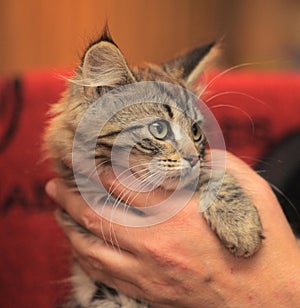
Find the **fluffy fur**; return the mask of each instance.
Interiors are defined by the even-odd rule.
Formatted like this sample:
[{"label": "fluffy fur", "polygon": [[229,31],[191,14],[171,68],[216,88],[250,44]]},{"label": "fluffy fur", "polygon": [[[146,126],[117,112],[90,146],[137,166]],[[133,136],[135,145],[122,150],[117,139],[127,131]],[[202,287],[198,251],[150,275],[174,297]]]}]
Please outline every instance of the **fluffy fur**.
[{"label": "fluffy fur", "polygon": [[[80,120],[90,104],[109,91],[123,85],[137,83],[143,81],[157,81],[170,83],[178,85],[191,91],[195,91],[195,82],[201,73],[204,64],[209,57],[213,44],[198,48],[183,56],[160,65],[148,65],[144,67],[129,67],[120,50],[113,41],[106,29],[100,39],[89,47],[83,57],[81,66],[77,70],[75,75],[70,81],[69,86],[63,97],[52,109],[52,119],[46,134],[46,143],[49,156],[54,159],[58,173],[69,182],[70,186],[76,188],[73,171],[71,167],[73,138]],[[167,97],[168,104],[156,104],[146,103],[129,106],[118,113],[106,124],[98,137],[96,152],[96,160],[99,174],[111,165],[111,147],[119,132],[123,132],[120,139],[124,147],[129,144],[132,148],[130,156],[132,170],[146,181],[155,182],[158,178],[151,179],[146,176],[150,163],[158,162],[154,167],[167,174],[167,180],[160,185],[165,189],[173,189],[176,185],[176,177],[184,171],[187,175],[183,186],[188,186],[191,175],[196,168],[200,168],[201,172],[197,188],[200,200],[209,178],[209,167],[206,162],[205,153],[206,140],[204,135],[184,113],[178,111],[174,104],[174,96],[170,92]],[[218,236],[224,245],[236,256],[247,257],[255,253],[259,248],[263,237],[261,222],[255,207],[231,175],[225,174],[222,186],[213,204],[205,210],[203,214],[208,223]],[[72,281],[74,288],[72,298],[69,303],[69,307],[132,307],[149,307],[148,304],[127,297],[87,277],[79,267],[75,266],[74,274]],[[128,128],[128,123],[146,117],[156,117],[164,120],[156,124],[151,128],[144,126]],[[204,119],[194,102],[177,99],[183,110],[188,109],[194,114],[200,127]],[[157,138],[152,130],[158,129],[160,134],[165,124],[172,137]],[[193,142],[178,137],[172,122],[175,122]],[[64,223],[76,226],[75,222],[65,213]],[[138,141],[135,145],[136,135]],[[87,148],[86,151],[94,151]],[[144,169],[140,169],[141,163]],[[88,232],[84,230],[88,237]]]}]

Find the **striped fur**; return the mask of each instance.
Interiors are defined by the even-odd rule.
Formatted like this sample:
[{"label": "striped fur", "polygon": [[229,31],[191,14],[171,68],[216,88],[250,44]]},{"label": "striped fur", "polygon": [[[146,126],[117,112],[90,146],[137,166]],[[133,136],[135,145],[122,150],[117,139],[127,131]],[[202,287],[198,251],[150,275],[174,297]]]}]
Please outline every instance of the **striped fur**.
[{"label": "striped fur", "polygon": [[[69,82],[69,86],[63,97],[51,110],[52,118],[45,137],[48,155],[55,161],[58,173],[67,180],[72,187],[76,188],[71,167],[72,157],[72,147],[75,132],[84,113],[93,102],[109,91],[123,85],[136,83],[144,81],[157,81],[171,83],[191,91],[195,91],[195,83],[203,68],[203,63],[207,61],[212,48],[212,44],[196,49],[186,55],[170,61],[160,66],[152,64],[142,67],[129,67],[120,50],[114,42],[106,29],[101,38],[89,46],[83,57],[81,66],[76,70],[76,74]],[[193,138],[192,129],[194,123],[182,110],[189,111],[200,124],[203,118],[194,102],[189,101],[187,94],[184,90],[179,94],[166,90],[165,104],[146,103],[128,106],[114,116],[103,128],[100,133],[95,129],[97,144],[95,157],[97,164],[102,167],[97,171],[102,172],[111,165],[111,148],[116,138],[121,135],[120,142],[123,148],[132,147],[130,162],[134,171],[141,177],[145,177],[150,164],[157,160],[157,166],[171,176],[161,186],[166,189],[173,189],[176,185],[176,181],[180,172],[194,168],[196,157],[199,162],[198,167],[203,168],[198,188],[199,194],[207,183],[207,174],[205,170],[209,170],[205,163],[205,137],[193,142],[187,142],[180,133],[181,129],[188,137]],[[235,181],[230,175],[225,175],[224,184],[214,205],[205,211],[203,215],[224,244],[237,256],[248,256],[253,254],[260,246],[262,235],[262,229],[256,209]],[[109,308],[118,307],[142,308],[149,307],[147,303],[132,299],[93,280],[85,275],[81,269],[76,264],[72,281],[74,290],[67,307],[105,307]],[[150,135],[148,127],[138,124],[140,119],[146,117],[156,117],[164,120],[168,129],[167,140],[161,140]],[[63,223],[74,226],[89,236],[88,231],[81,228],[64,212]],[[89,148],[84,136],[79,135],[82,145],[93,159],[93,148]],[[190,180],[187,176],[183,186],[188,186]],[[231,210],[235,216],[230,218],[228,214]],[[128,127],[128,123],[134,120],[135,124]],[[232,219],[239,222],[233,224]],[[153,184],[158,179],[154,177]]]}]

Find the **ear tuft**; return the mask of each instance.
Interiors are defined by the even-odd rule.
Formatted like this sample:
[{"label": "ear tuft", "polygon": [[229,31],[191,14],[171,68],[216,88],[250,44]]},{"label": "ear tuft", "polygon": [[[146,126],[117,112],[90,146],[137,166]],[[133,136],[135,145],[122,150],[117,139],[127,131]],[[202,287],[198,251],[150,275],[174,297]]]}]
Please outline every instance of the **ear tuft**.
[{"label": "ear tuft", "polygon": [[129,68],[123,55],[117,46],[113,41],[108,29],[108,26],[106,25],[99,40],[90,45],[90,46],[85,53],[83,58],[81,68],[83,85],[90,87],[114,87],[133,82],[134,78]]},{"label": "ear tuft", "polygon": [[205,65],[208,61],[214,54],[213,50],[214,50],[215,43],[214,42],[204,46],[198,47],[184,55],[169,61],[163,64],[162,67],[168,74],[175,74],[185,81],[188,85],[193,86],[193,85],[204,70]]},{"label": "ear tuft", "polygon": [[106,23],[102,31],[100,38],[99,38],[90,44],[87,50],[91,48],[92,46],[97,44],[101,42],[101,41],[105,41],[111,43],[117,47],[117,44],[113,41],[109,28],[108,24]]}]

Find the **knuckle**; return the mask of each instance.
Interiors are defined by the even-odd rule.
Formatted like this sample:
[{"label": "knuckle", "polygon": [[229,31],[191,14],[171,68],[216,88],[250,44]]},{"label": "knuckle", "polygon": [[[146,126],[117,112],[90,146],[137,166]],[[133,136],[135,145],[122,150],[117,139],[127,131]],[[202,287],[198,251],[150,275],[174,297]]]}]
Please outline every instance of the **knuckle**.
[{"label": "knuckle", "polygon": [[145,244],[144,248],[148,256],[157,263],[166,268],[177,266],[177,267],[181,265],[182,263],[180,250],[174,241],[172,239],[172,242],[168,242],[164,241],[157,242],[150,241],[146,243]]},{"label": "knuckle", "polygon": [[161,242],[159,243],[152,243],[151,241],[146,243],[145,244],[144,249],[146,253],[147,256],[154,261],[156,262],[154,263],[163,264],[168,263],[168,260],[170,260],[170,254],[171,252],[165,244]]},{"label": "knuckle", "polygon": [[97,229],[97,225],[99,225],[99,222],[95,214],[89,210],[84,210],[80,216],[78,217],[78,221],[81,226],[90,231],[96,230]]},{"label": "knuckle", "polygon": [[96,270],[103,270],[103,265],[100,259],[95,255],[93,254],[95,253],[90,253],[87,257],[87,261],[92,268]]}]

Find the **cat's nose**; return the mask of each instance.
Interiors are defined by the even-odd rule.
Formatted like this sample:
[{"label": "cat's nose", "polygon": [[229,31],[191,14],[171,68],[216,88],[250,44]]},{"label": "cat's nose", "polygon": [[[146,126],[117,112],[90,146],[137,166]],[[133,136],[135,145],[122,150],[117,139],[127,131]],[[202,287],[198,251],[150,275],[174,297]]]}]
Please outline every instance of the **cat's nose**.
[{"label": "cat's nose", "polygon": [[199,156],[195,155],[191,155],[183,158],[185,159],[185,160],[189,162],[190,166],[193,167],[196,165],[199,160]]}]

